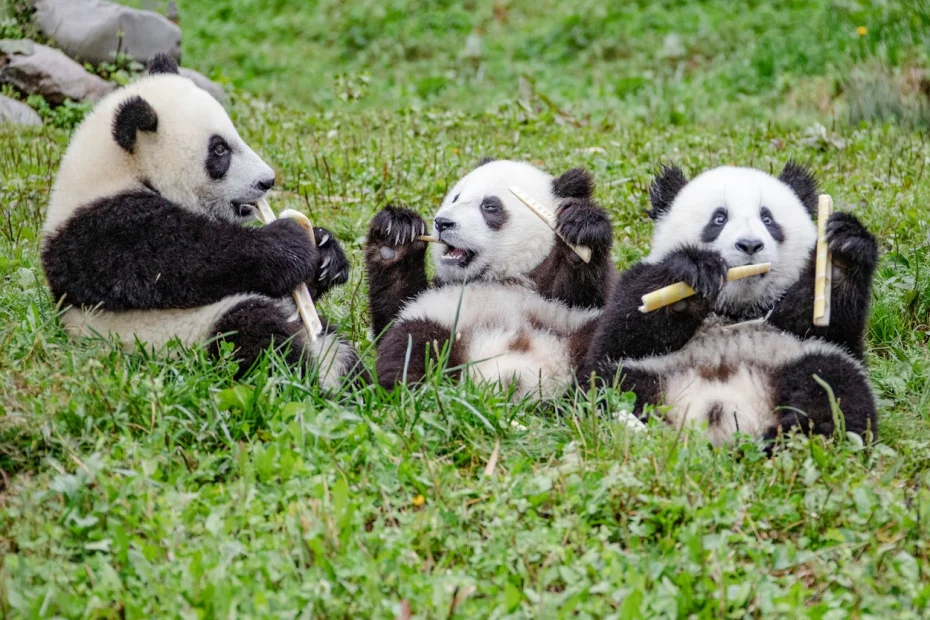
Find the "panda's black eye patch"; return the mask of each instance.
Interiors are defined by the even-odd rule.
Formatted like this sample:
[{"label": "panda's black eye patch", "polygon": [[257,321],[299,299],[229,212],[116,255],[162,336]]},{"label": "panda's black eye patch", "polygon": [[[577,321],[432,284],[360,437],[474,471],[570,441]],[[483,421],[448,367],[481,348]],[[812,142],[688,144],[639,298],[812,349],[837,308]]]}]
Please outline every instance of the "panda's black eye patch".
[{"label": "panda's black eye patch", "polygon": [[208,145],[208,150],[205,165],[206,171],[210,178],[216,180],[222,179],[225,175],[230,167],[232,155],[232,151],[228,143],[221,137],[217,135],[213,135],[210,139]]},{"label": "panda's black eye patch", "polygon": [[509,215],[505,208],[501,199],[495,196],[488,196],[481,202],[481,212],[484,219],[489,228],[496,231],[501,229],[508,220]]},{"label": "panda's black eye patch", "polygon": [[767,207],[763,207],[760,212],[760,218],[762,222],[766,227],[769,233],[776,242],[781,243],[785,240],[784,232],[781,226],[776,222],[774,217]]},{"label": "panda's black eye patch", "polygon": [[718,237],[728,221],[728,214],[725,208],[720,207],[713,212],[708,222],[703,229],[701,233],[701,238],[702,242],[707,243],[713,242]]}]

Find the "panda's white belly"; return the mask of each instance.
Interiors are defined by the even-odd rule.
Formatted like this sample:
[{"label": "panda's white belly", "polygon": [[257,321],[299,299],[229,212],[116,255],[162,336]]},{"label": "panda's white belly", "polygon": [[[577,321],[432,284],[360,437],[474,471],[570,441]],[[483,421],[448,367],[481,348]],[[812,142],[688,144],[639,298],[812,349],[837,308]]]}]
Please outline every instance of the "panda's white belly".
[{"label": "panda's white belly", "polygon": [[709,440],[716,446],[731,442],[736,432],[758,438],[778,422],[771,379],[776,368],[806,354],[820,350],[834,350],[833,346],[817,341],[803,341],[763,323],[727,325],[712,321],[705,326],[680,350],[668,355],[634,360],[626,360],[621,364],[627,368],[644,370],[658,375],[667,411],[666,418],[670,424],[706,427]]},{"label": "panda's white belly", "polygon": [[135,349],[137,341],[151,349],[158,350],[175,338],[187,346],[199,343],[212,336],[211,328],[222,315],[235,306],[253,295],[243,294],[230,296],[212,304],[189,309],[137,310],[120,312],[96,311],[69,308],[61,318],[66,331],[72,337],[100,337],[108,339],[116,337],[124,349],[131,351]]},{"label": "panda's white belly", "polygon": [[582,328],[594,328],[592,323],[600,311],[574,309],[560,302],[545,299],[531,289],[520,285],[499,283],[473,283],[463,287],[448,286],[428,291],[406,306],[400,315],[399,320],[429,320],[448,328],[466,346],[469,375],[479,381],[500,382],[507,388],[513,388],[516,398],[528,396],[543,399],[556,398],[573,382],[573,369],[570,352],[570,338]]}]

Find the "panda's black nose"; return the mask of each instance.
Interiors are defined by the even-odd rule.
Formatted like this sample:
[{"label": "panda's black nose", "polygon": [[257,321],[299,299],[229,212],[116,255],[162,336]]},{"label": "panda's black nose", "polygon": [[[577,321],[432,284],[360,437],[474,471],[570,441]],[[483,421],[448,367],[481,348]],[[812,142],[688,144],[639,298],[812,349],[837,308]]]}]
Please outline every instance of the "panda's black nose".
[{"label": "panda's black nose", "polygon": [[274,183],[274,177],[266,179],[257,181],[255,185],[258,190],[264,191],[268,191],[273,187]]},{"label": "panda's black nose", "polygon": [[437,231],[437,232],[441,233],[447,230],[451,229],[455,227],[455,222],[449,219],[441,217],[437,217],[434,222],[434,225]]},{"label": "panda's black nose", "polygon": [[759,239],[741,239],[736,242],[736,248],[750,256],[755,254],[764,248],[764,242]]}]

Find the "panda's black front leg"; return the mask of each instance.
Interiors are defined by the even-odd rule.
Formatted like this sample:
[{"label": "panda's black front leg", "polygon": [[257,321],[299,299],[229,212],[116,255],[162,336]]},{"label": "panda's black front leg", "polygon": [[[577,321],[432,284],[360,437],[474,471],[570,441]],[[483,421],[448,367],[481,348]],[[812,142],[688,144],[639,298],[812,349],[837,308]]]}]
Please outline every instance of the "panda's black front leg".
[{"label": "panda's black front leg", "polygon": [[369,284],[369,303],[373,331],[376,338],[381,336],[400,311],[404,304],[428,288],[424,261],[427,244],[417,238],[426,233],[426,224],[420,215],[409,209],[397,206],[388,206],[377,214],[371,222],[365,252],[366,268]]},{"label": "panda's black front leg", "polygon": [[833,260],[833,279],[831,297],[831,314],[830,325],[826,327],[813,326],[813,306],[815,271],[815,251],[811,252],[810,258],[802,276],[786,293],[775,307],[768,319],[771,324],[803,338],[818,337],[844,347],[859,359],[863,358],[864,336],[870,307],[872,281],[878,258],[876,238],[852,215],[847,213],[834,213],[827,223],[827,237]]},{"label": "panda's black front leg", "polygon": [[[718,252],[687,246],[671,253],[657,264],[638,263],[621,275],[599,320],[581,375],[582,379],[587,380],[592,372],[602,376],[612,376],[619,360],[661,355],[680,349],[689,341],[708,315],[716,298],[726,281],[727,265]],[[639,311],[643,295],[677,282],[684,282],[695,290],[696,294],[675,304],[647,313]]]},{"label": "panda's black front leg", "polygon": [[612,227],[608,215],[601,207],[586,199],[569,198],[562,201],[557,211],[557,229],[567,242],[573,245],[586,247],[591,250],[591,260],[587,263],[560,238],[550,255],[530,275],[541,295],[563,301],[572,306],[598,308],[604,306],[612,286],[616,279],[616,271],[611,261]]},{"label": "panda's black front leg", "polygon": [[331,232],[323,228],[314,228],[314,234],[319,256],[319,266],[314,275],[307,283],[308,288],[313,299],[321,298],[334,287],[345,284],[348,280],[350,264],[342,248]]}]

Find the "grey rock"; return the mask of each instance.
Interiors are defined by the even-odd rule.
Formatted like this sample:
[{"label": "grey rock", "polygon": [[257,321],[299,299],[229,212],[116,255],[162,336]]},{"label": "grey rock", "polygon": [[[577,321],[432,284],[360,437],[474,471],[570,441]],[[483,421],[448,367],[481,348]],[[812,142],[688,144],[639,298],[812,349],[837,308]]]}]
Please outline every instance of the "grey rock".
[{"label": "grey rock", "polygon": [[219,102],[224,105],[228,102],[228,97],[222,86],[212,81],[197,71],[188,68],[182,67],[179,69],[181,75],[190,79],[199,87],[209,93]]},{"label": "grey rock", "polygon": [[96,66],[103,62],[111,62],[118,51],[146,65],[158,53],[167,53],[179,61],[181,53],[181,29],[159,13],[122,6],[106,0],[33,0],[35,11],[34,20],[44,34],[55,41],[56,45],[73,58],[81,62],[88,62]]},{"label": "grey rock", "polygon": [[10,123],[25,126],[36,126],[42,124],[42,119],[32,108],[23,103],[0,95],[0,124],[5,123]]},{"label": "grey rock", "polygon": [[1,40],[0,45],[0,83],[8,83],[24,93],[42,95],[50,105],[59,105],[67,98],[77,101],[96,101],[115,89],[115,85],[87,72],[83,67],[58,50],[32,42],[28,45],[18,42],[12,45],[9,41]]}]

